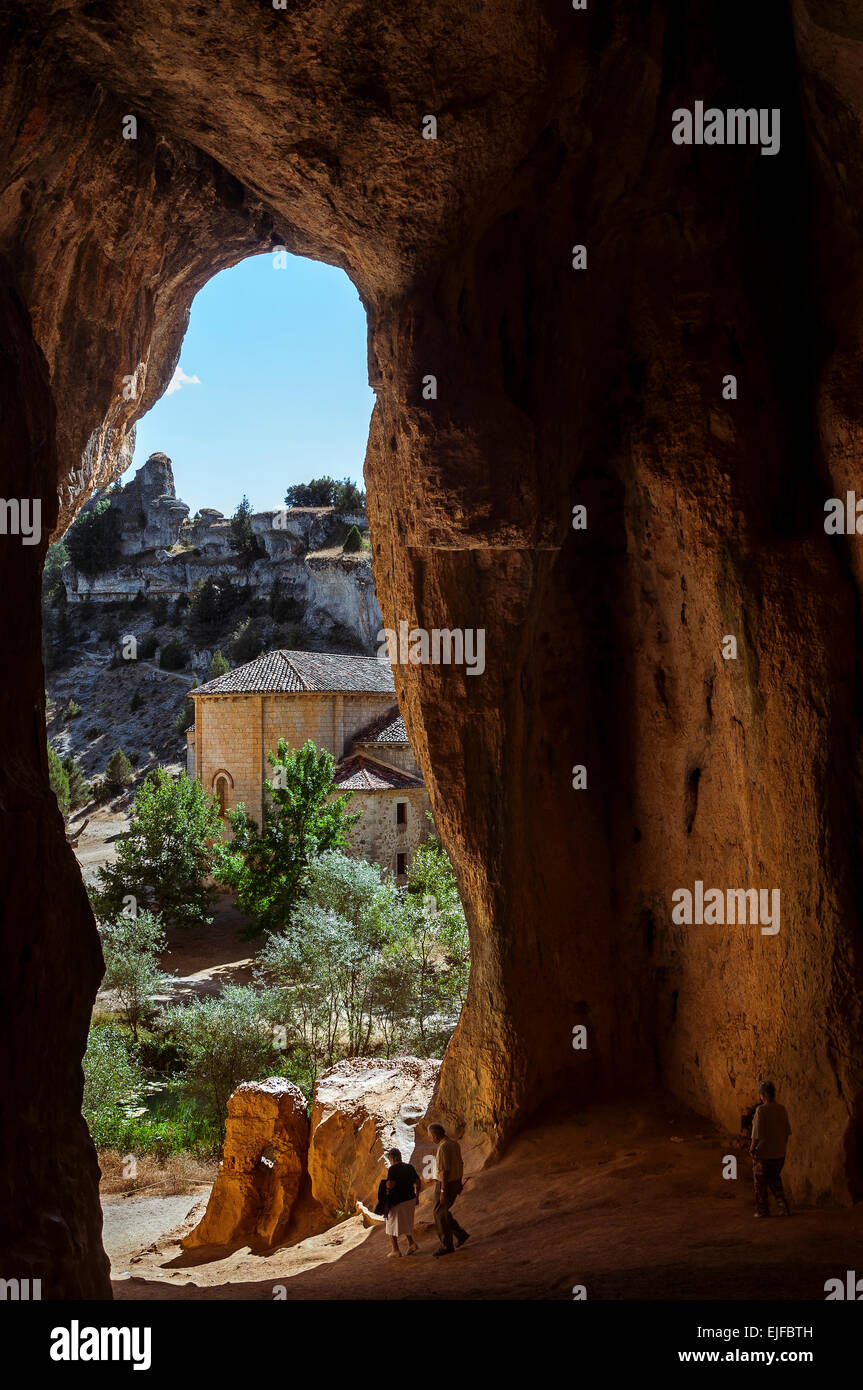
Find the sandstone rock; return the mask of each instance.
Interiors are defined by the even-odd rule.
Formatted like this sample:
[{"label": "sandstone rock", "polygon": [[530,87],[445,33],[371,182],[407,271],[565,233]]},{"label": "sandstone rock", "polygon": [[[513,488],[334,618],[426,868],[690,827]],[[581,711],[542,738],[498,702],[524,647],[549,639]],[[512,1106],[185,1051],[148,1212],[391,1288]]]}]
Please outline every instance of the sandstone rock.
[{"label": "sandstone rock", "polygon": [[434,1151],[425,1133],[416,1131],[428,1108],[441,1063],[436,1061],[405,1057],[389,1059],[351,1059],[337,1064],[319,1077],[314,1093],[308,1163],[314,1199],[332,1216],[353,1211],[359,1201],[373,1209],[377,1199],[377,1187],[384,1173],[383,1154],[388,1147],[399,1147],[404,1162],[412,1162],[422,1176],[424,1156]]},{"label": "sandstone rock", "polygon": [[309,1134],[305,1099],[297,1086],[284,1078],[270,1078],[264,1081],[242,1083],[229,1099],[223,1158],[202,1221],[181,1242],[187,1250],[204,1245],[275,1244],[287,1227],[305,1176]]}]

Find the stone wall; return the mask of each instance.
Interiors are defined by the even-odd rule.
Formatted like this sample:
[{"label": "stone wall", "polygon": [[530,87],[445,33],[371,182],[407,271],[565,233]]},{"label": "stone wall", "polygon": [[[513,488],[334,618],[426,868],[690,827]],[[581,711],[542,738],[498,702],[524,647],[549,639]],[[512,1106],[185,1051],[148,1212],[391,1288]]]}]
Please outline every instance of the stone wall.
[{"label": "stone wall", "polygon": [[[425,787],[371,792],[354,791],[349,807],[350,812],[363,811],[362,817],[354,829],[348,853],[375,863],[395,875],[397,867],[396,856],[402,853],[406,855],[408,866],[416,848],[428,837],[431,828],[425,816],[431,805]],[[397,803],[406,804],[406,825],[397,825]]]}]

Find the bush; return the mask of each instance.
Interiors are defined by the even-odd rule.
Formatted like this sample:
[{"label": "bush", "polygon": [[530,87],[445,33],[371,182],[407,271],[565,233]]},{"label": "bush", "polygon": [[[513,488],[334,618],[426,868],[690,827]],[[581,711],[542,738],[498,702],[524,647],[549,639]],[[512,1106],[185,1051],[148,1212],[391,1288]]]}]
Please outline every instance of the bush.
[{"label": "bush", "polygon": [[212,858],[211,841],[221,837],[221,819],[217,801],[206,794],[200,784],[183,773],[176,779],[159,767],[145,777],[132,806],[130,828],[116,840],[117,861],[100,869],[92,898],[96,914],[105,921],[116,917],[125,907],[131,894],[137,906],[148,906],[168,921],[183,925],[205,924],[213,920],[209,911],[213,893],[202,882],[210,873]]},{"label": "bush", "polygon": [[162,670],[177,671],[184,669],[188,662],[189,654],[179,641],[174,638],[162,647],[159,659],[159,665]]},{"label": "bush", "polygon": [[82,712],[80,705],[75,701],[74,697],[70,697],[63,709],[61,716],[65,722],[78,717]]},{"label": "bush", "polygon": [[[184,700],[180,710],[174,721],[174,728],[178,734],[182,734],[194,726],[195,720],[195,705],[193,700],[187,696]],[[199,685],[196,677],[192,689]]]},{"label": "bush", "polygon": [[249,565],[264,553],[258,539],[253,532],[251,524],[252,509],[247,497],[245,495],[231,518],[230,527],[231,543],[235,553],[245,565]]},{"label": "bush", "polygon": [[69,559],[69,555],[63,539],[48,546],[43,566],[42,581],[42,589],[43,603],[54,604],[65,601],[66,596],[64,587],[62,583],[62,570]]},{"label": "bush", "polygon": [[169,602],[167,596],[163,594],[157,594],[150,599],[150,611],[156,628],[166,623],[168,616]]},{"label": "bush", "polygon": [[128,786],[133,778],[134,772],[131,762],[122,749],[118,748],[110,758],[107,764],[104,776],[104,785],[111,795],[117,794]]},{"label": "bush", "polygon": [[205,1101],[223,1140],[228,1098],[241,1081],[262,1079],[273,1074],[283,1060],[276,1048],[272,1027],[269,1021],[270,1008],[267,995],[251,987],[227,985],[220,996],[196,999],[187,1005],[178,1005],[164,1011],[159,1024],[174,1040],[185,1063],[185,1084]]},{"label": "bush", "polygon": [[164,990],[170,979],[161,969],[158,958],[167,946],[161,920],[148,910],[134,915],[120,915],[102,926],[100,934],[105,962],[105,971],[101,988],[116,991],[124,1017],[132,1033],[133,1039],[137,1042],[139,1025],[148,1011],[151,996]]},{"label": "bush", "polygon": [[133,696],[129,704],[129,712],[134,713],[144,707],[145,702],[140,692],[136,692]]},{"label": "bush", "polygon": [[158,645],[157,637],[155,632],[151,630],[143,635],[138,641],[137,650],[138,659],[150,659],[154,657],[156,653]]},{"label": "bush", "polygon": [[354,553],[362,550],[362,536],[356,525],[352,525],[345,539],[343,546],[343,551],[347,553]]},{"label": "bush", "polygon": [[85,731],[85,738],[89,741],[93,741],[104,734],[104,728],[100,726],[92,726]]},{"label": "bush", "polygon": [[110,1144],[121,1128],[125,1118],[122,1108],[134,1100],[143,1083],[143,1078],[134,1058],[130,1055],[124,1035],[116,1025],[108,1023],[90,1027],[87,1050],[83,1060],[84,1082],[82,1110],[95,1144],[99,1147]]}]

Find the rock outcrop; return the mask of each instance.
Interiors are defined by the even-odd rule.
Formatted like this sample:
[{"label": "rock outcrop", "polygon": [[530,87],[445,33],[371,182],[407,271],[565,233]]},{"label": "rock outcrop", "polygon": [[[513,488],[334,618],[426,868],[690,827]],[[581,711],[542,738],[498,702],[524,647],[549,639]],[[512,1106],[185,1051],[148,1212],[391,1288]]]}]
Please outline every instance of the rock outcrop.
[{"label": "rock outcrop", "polygon": [[186,1249],[209,1245],[231,1246],[241,1244],[273,1246],[287,1229],[306,1175],[309,1128],[305,1099],[298,1087],[284,1078],[274,1077],[263,1081],[242,1083],[229,1099],[225,1140],[220,1168],[201,1222],[181,1242]]},{"label": "rock outcrop", "polygon": [[118,515],[120,561],[102,572],[87,575],[68,562],[62,573],[68,602],[120,602],[138,597],[176,599],[181,593],[190,596],[201,581],[227,579],[250,600],[270,597],[277,589],[281,600],[295,615],[305,641],[312,645],[352,639],[364,653],[374,653],[381,622],[369,552],[339,553],[345,534],[354,523],[367,530],[366,518],[328,508],[280,508],[252,515],[251,526],[261,555],[249,563],[234,553],[230,522],[217,509],[203,508],[188,522],[189,507],[177,498],[171,460],[163,453],[152,454],[127,485],[109,494],[111,509]]},{"label": "rock outcrop", "polygon": [[355,1211],[358,1200],[374,1209],[378,1184],[384,1175],[383,1156],[387,1148],[398,1147],[405,1162],[412,1162],[423,1177],[424,1158],[435,1150],[422,1126],[441,1065],[433,1060],[402,1057],[387,1060],[358,1058],[340,1062],[320,1076],[314,1090],[308,1162],[313,1197],[332,1217]]}]

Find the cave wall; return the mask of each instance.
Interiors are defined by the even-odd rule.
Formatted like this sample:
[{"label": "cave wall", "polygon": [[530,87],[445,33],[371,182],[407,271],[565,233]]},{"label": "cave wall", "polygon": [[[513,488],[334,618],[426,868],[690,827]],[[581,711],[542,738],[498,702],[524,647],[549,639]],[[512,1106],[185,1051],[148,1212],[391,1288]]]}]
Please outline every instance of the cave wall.
[{"label": "cave wall", "polygon": [[[840,0],[753,6],[716,0],[615,0],[576,13],[561,0],[451,6],[293,0],[287,5],[42,1],[1,5],[0,252],[12,321],[2,437],[7,476],[60,501],[62,526],[92,487],[125,466],[134,420],[160,395],[174,369],[194,292],[219,268],[280,245],[346,268],[369,316],[369,374],[377,395],[365,465],[377,588],[385,623],[486,629],[484,676],[432,665],[396,671],[402,706],[466,900],[474,956],[468,1004],[441,1071],[438,1106],[480,1151],[494,1152],[543,1099],[662,1085],[734,1130],[759,1074],[772,1074],[790,1107],[795,1135],[788,1168],[795,1193],[844,1201],[860,1195],[859,731],[857,541],[824,535],[822,501],[853,485],[859,425],[863,35]],[[3,1204],[24,1263],[33,1227],[19,1213],[45,1210],[53,1285],[64,1294],[105,1292],[93,1163],[77,1114],[86,1019],[98,972],[97,939],[45,785],[38,644],[38,551],[3,542],[4,600],[20,645],[2,731],[16,757],[2,760],[26,811],[3,799],[6,840],[62,866],[43,891],[12,884],[4,905],[13,970],[8,1019],[40,1045],[17,1049]],[[782,108],[782,153],[674,146],[670,113],[697,100]],[[783,928],[674,926],[670,895],[694,884],[780,888]],[[20,1173],[21,1117],[51,1111],[51,1158]],[[588,505],[588,531],[571,530],[571,508]],[[438,140],[421,139],[421,118],[438,116]],[[722,377],[738,376],[738,400],[722,400]],[[570,786],[575,763],[588,766],[587,791]],[[576,243],[588,246],[588,270],[570,267]],[[587,1025],[587,1051],[570,1046],[574,1025]],[[722,659],[724,635],[738,637],[738,660]],[[137,140],[122,140],[124,115],[137,116]],[[124,377],[137,372],[138,394],[124,400]],[[437,376],[437,400],[422,397],[426,375]]]}]

